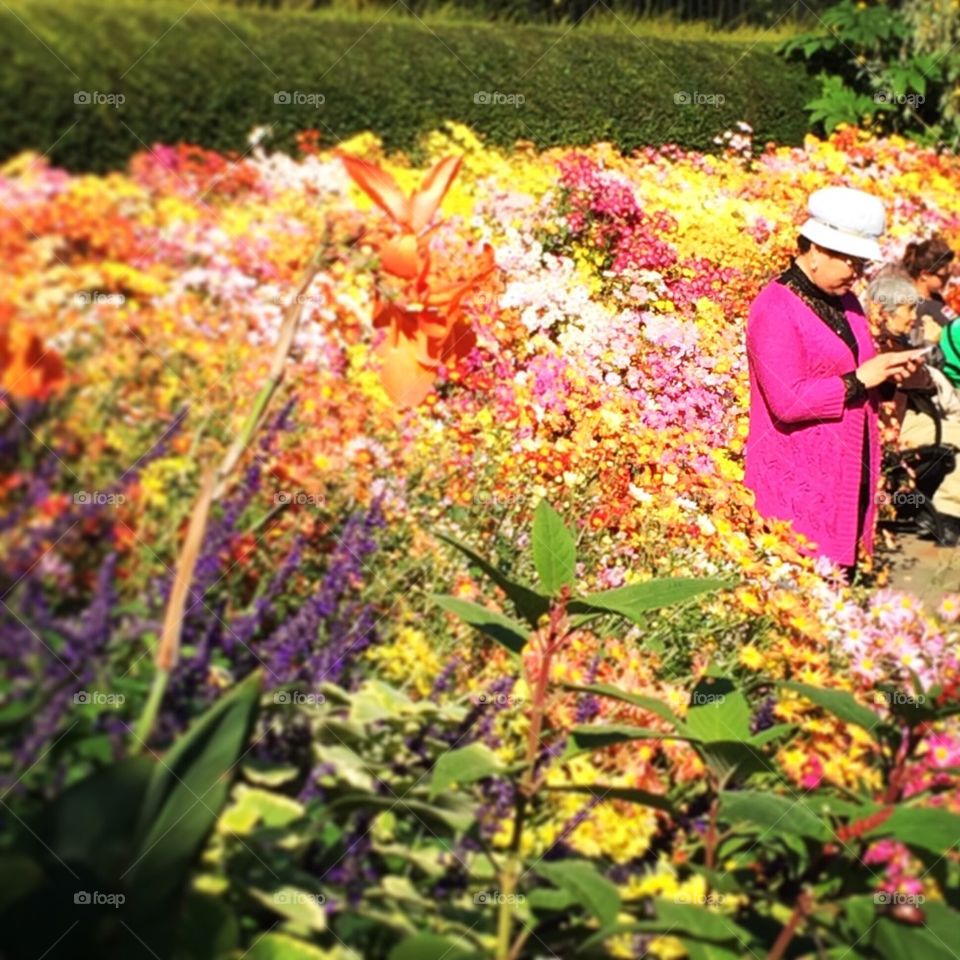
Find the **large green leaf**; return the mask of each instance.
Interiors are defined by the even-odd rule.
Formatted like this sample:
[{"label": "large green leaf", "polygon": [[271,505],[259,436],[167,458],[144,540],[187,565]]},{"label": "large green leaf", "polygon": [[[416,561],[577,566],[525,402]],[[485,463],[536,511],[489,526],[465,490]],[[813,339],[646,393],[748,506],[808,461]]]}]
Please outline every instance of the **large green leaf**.
[{"label": "large green leaf", "polygon": [[503,770],[503,765],[493,751],[483,743],[473,743],[466,747],[449,751],[441,755],[434,766],[429,796],[434,797],[445,792],[455,784],[464,785],[493,775]]},{"label": "large green leaf", "polygon": [[199,718],[156,765],[141,809],[138,852],[125,878],[131,888],[149,892],[146,896],[154,909],[176,893],[185,881],[190,865],[213,826],[226,800],[232,770],[242,751],[251,729],[258,701],[261,677],[258,671],[243,681]]},{"label": "large green leaf", "polygon": [[750,739],[750,728],[751,712],[747,700],[728,678],[707,675],[694,688],[683,731],[687,734],[708,743],[715,741],[745,741]]},{"label": "large green leaf", "polygon": [[267,933],[256,941],[249,951],[242,954],[242,960],[329,960],[330,955],[328,951],[322,950],[303,940],[281,933]]},{"label": "large green leaf", "polygon": [[680,578],[663,578],[645,582],[632,584],[601,592],[571,601],[568,607],[570,613],[612,612],[641,625],[646,622],[645,614],[652,610],[683,602],[704,594],[734,586],[732,582],[716,579]]},{"label": "large green leaf", "polygon": [[884,726],[882,719],[877,713],[860,703],[849,693],[842,691],[822,688],[794,681],[780,681],[779,686],[796,692],[846,722],[860,726],[876,738]]},{"label": "large green leaf", "polygon": [[909,925],[887,917],[880,917],[870,932],[869,941],[879,955],[886,960],[957,960],[955,948],[957,932],[960,928],[960,915],[940,904],[929,902],[922,906],[926,919],[925,925]]},{"label": "large green leaf", "polygon": [[960,816],[947,810],[928,808],[899,806],[885,821],[866,833],[866,837],[891,836],[908,845],[931,851],[940,855],[956,847],[960,840]]},{"label": "large green leaf", "polygon": [[624,724],[615,724],[611,725],[578,725],[571,729],[561,760],[565,761],[585,752],[590,752],[633,740],[655,740],[674,739],[683,740],[688,738],[681,736]]},{"label": "large green leaf", "polygon": [[152,759],[137,755],[102,768],[69,787],[39,817],[34,829],[45,847],[55,855],[59,862],[87,864],[105,877],[118,875],[129,863],[136,845],[139,814],[156,766]]},{"label": "large green leaf", "polygon": [[518,612],[531,626],[536,627],[541,616],[548,612],[550,604],[549,598],[538,593],[524,584],[511,580],[488,561],[464,544],[442,533],[438,533],[437,536],[464,554],[473,564],[477,566],[498,586],[503,590],[514,604]]},{"label": "large green leaf", "polygon": [[576,578],[576,545],[574,537],[564,523],[559,513],[545,500],[541,500],[535,509],[532,533],[532,546],[534,562],[543,590],[551,595],[556,594],[563,585],[573,586]]},{"label": "large green leaf", "polygon": [[791,834],[825,842],[831,840],[834,834],[828,823],[811,810],[803,800],[794,800],[777,794],[746,790],[720,792],[720,818],[729,823],[747,822],[764,828],[765,832],[775,831],[782,834]]},{"label": "large green leaf", "polygon": [[536,865],[535,871],[562,890],[566,890],[577,897],[579,903],[590,913],[595,916],[605,925],[611,924],[615,921],[620,909],[621,899],[616,886],[602,875],[591,862],[583,860],[564,860],[550,863],[541,862]]},{"label": "large green leaf", "polygon": [[402,941],[393,948],[389,955],[389,960],[483,960],[483,955],[467,946],[449,938],[430,933],[419,933]]},{"label": "large green leaf", "polygon": [[661,717],[675,726],[679,725],[680,721],[678,717],[666,703],[654,697],[626,692],[610,684],[594,684],[582,685],[563,683],[562,687],[571,691],[588,693],[611,698],[643,708]]},{"label": "large green leaf", "polygon": [[489,609],[479,604],[449,595],[429,594],[429,597],[444,609],[458,616],[472,626],[500,643],[513,653],[520,654],[529,639],[528,630],[522,625],[501,613]]},{"label": "large green leaf", "polygon": [[686,904],[659,898],[653,901],[657,917],[647,920],[609,925],[583,942],[582,949],[586,949],[616,935],[632,933],[657,933],[668,934],[683,939],[684,943],[697,942],[708,942],[718,944],[733,944],[740,952],[739,956],[761,956],[762,952],[753,950],[754,938],[752,934],[725,915],[696,904]]}]

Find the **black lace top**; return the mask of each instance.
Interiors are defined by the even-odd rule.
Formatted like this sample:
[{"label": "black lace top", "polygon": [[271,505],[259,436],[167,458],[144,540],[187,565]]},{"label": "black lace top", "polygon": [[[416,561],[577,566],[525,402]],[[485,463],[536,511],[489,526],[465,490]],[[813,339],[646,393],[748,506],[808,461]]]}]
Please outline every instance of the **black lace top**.
[{"label": "black lace top", "polygon": [[[859,363],[859,350],[855,335],[846,316],[842,298],[828,294],[811,281],[807,275],[796,264],[795,259],[791,259],[791,266],[778,277],[777,281],[790,289],[828,326],[844,341],[851,350],[855,364]],[[845,403],[855,401],[866,394],[866,389],[856,377],[855,371],[842,375],[845,387]]]}]

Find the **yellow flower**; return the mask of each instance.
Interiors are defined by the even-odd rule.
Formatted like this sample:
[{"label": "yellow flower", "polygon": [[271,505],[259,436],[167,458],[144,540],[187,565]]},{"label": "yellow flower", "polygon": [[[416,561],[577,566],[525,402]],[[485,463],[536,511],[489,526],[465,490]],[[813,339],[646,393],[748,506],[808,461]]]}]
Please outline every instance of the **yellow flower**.
[{"label": "yellow flower", "polygon": [[744,647],[739,651],[738,660],[742,665],[751,670],[760,670],[764,664],[764,655],[756,646],[751,644]]}]

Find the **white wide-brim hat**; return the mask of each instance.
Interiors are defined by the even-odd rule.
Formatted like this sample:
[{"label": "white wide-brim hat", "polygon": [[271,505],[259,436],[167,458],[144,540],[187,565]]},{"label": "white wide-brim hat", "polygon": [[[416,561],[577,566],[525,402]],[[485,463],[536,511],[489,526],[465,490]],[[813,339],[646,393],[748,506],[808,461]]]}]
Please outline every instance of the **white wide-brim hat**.
[{"label": "white wide-brim hat", "polygon": [[882,202],[878,197],[860,190],[844,187],[827,187],[813,192],[808,201],[808,210],[810,217],[800,229],[800,234],[826,249],[870,260],[883,260],[883,255],[877,239],[884,233],[886,225],[885,210]]}]

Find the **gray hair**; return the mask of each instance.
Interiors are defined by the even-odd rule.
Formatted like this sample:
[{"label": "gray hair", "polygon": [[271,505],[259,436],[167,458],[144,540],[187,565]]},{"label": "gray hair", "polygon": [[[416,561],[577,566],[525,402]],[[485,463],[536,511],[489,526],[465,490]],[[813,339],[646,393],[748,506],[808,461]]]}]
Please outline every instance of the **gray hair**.
[{"label": "gray hair", "polygon": [[906,304],[913,305],[919,303],[921,299],[911,278],[906,273],[889,271],[884,271],[873,279],[868,286],[864,297],[868,303],[876,303],[885,312],[892,312],[899,306]]}]

